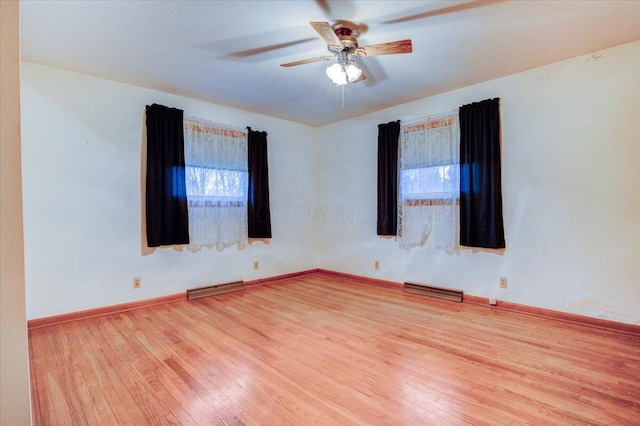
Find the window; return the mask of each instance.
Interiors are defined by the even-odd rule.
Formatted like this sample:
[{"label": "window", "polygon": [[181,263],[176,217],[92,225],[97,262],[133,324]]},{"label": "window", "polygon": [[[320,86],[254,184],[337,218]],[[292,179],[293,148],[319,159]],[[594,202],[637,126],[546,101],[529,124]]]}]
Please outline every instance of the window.
[{"label": "window", "polygon": [[219,251],[236,244],[241,249],[245,247],[247,240],[247,195],[248,181],[247,132],[197,119],[190,118],[184,120],[185,144],[185,171],[189,221],[189,233],[190,239],[189,250],[196,251],[204,247],[214,247]]},{"label": "window", "polygon": [[407,200],[436,200],[459,199],[459,164],[449,164],[447,165],[402,169],[400,179],[401,180],[402,196]]},{"label": "window", "polygon": [[246,201],[247,197],[247,188],[248,172],[241,170],[227,170],[208,167],[186,165],[185,171],[187,176],[187,196],[190,204],[214,207],[223,207],[231,203],[242,203]]},{"label": "window", "polygon": [[398,238],[402,247],[407,249],[412,247],[424,245],[432,233],[435,235],[435,246],[450,254],[458,252],[459,170],[459,128],[457,111],[439,116],[426,118],[412,123],[402,124],[401,131],[399,171]]}]

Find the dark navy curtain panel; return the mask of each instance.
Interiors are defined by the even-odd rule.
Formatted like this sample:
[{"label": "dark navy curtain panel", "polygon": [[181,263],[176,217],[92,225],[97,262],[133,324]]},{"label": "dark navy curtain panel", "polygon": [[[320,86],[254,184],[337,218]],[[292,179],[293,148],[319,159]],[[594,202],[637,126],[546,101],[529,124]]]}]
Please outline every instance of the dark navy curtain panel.
[{"label": "dark navy curtain panel", "polygon": [[397,235],[398,171],[398,146],[400,131],[400,121],[396,121],[385,124],[378,125],[378,160],[377,183],[377,235]]},{"label": "dark navy curtain panel", "polygon": [[460,137],[460,245],[464,246],[497,249],[505,248],[501,184],[501,133],[499,99],[495,98],[463,106],[459,109]]},{"label": "dark navy curtain panel", "polygon": [[272,238],[270,211],[269,190],[268,167],[267,144],[267,132],[254,131],[248,128],[248,198],[247,202],[248,206],[248,238]]},{"label": "dark navy curtain panel", "polygon": [[156,104],[146,107],[147,145],[146,198],[146,223],[147,243],[149,247],[154,247],[189,243],[187,202],[185,178],[183,111]]}]

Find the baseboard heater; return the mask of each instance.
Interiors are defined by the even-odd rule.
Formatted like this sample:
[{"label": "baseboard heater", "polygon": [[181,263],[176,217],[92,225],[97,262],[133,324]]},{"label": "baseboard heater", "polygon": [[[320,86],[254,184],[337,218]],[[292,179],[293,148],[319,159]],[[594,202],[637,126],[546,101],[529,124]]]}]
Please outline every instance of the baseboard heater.
[{"label": "baseboard heater", "polygon": [[214,285],[193,289],[187,290],[187,299],[191,300],[194,299],[216,295],[245,289],[244,288],[244,283],[245,282],[241,281],[234,282]]},{"label": "baseboard heater", "polygon": [[450,289],[422,284],[420,284],[405,282],[403,287],[403,291],[432,297],[454,301],[458,302],[462,302],[463,296],[463,291],[460,290]]}]

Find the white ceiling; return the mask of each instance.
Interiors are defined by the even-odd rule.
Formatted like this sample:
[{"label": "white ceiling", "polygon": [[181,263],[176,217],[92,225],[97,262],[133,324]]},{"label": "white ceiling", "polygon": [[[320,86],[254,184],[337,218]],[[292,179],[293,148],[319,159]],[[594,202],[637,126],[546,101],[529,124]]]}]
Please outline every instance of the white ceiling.
[{"label": "white ceiling", "polygon": [[[405,1],[308,0],[216,1],[42,1],[26,0],[21,2],[21,37],[23,59],[34,62],[207,101],[313,126],[320,126],[551,63],[640,39],[640,1]],[[319,62],[289,68],[279,67],[281,63],[328,55],[326,44],[310,25],[309,21],[325,21],[332,24],[338,20],[349,21],[366,30],[357,38],[361,46],[410,38],[413,42],[413,53],[356,59],[368,76],[365,81],[345,86],[344,91],[332,84],[324,74],[329,62]]]}]

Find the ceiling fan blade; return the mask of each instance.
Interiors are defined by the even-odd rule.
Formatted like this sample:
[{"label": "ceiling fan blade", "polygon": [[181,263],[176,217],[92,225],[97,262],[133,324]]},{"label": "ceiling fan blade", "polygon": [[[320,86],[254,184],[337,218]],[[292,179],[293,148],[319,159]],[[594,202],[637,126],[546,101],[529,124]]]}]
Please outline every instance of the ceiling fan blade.
[{"label": "ceiling fan blade", "polygon": [[311,25],[326,42],[331,50],[336,52],[344,50],[342,43],[338,37],[329,23],[325,22],[310,22]]},{"label": "ceiling fan blade", "polygon": [[279,65],[285,67],[290,67],[300,65],[317,62],[321,61],[325,61],[333,59],[333,57],[331,56],[323,56],[319,57],[313,58],[308,59],[291,62]]},{"label": "ceiling fan blade", "polygon": [[243,58],[251,56],[258,55],[276,50],[298,45],[314,40],[314,38],[307,38],[299,40],[292,41],[266,46],[230,53],[230,55],[234,57]]},{"label": "ceiling fan blade", "polygon": [[329,13],[330,11],[330,7],[327,0],[316,0],[316,2],[321,9],[326,13]]},{"label": "ceiling fan blade", "polygon": [[411,53],[412,51],[412,43],[410,39],[403,40],[372,45],[357,48],[354,53],[357,57],[377,56],[381,55]]},{"label": "ceiling fan blade", "polygon": [[408,16],[403,16],[382,21],[381,24],[389,24],[404,23],[416,20],[457,12],[463,11],[475,8],[503,2],[507,0],[489,0],[487,1],[471,1],[442,8],[423,12],[418,12]]}]

